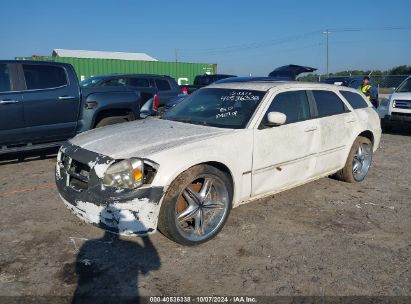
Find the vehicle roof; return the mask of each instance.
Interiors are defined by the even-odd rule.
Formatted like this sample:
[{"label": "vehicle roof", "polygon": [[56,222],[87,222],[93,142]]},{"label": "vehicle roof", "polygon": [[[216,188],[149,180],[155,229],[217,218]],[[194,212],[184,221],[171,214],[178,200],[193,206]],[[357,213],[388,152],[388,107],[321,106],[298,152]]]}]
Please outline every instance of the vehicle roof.
[{"label": "vehicle roof", "polygon": [[229,74],[223,74],[217,73],[219,74],[208,74],[198,75],[195,77],[200,77],[215,76],[229,76],[236,77],[235,75]]},{"label": "vehicle roof", "polygon": [[309,82],[291,81],[282,81],[268,80],[258,81],[254,81],[242,82],[215,83],[214,83],[206,87],[209,88],[220,88],[237,89],[254,90],[267,91],[273,88],[307,88],[335,90],[345,90],[359,93],[351,88],[341,86],[337,86],[332,84],[318,83]]},{"label": "vehicle roof", "polygon": [[68,66],[72,66],[68,63],[58,62],[52,61],[34,60],[0,60],[0,63],[5,64],[17,63],[28,64],[26,63],[31,64],[48,65],[52,64],[55,65]]},{"label": "vehicle roof", "polygon": [[91,77],[95,77],[102,78],[117,77],[141,77],[160,78],[172,78],[172,77],[167,75],[149,74],[105,74],[101,75],[95,75]]}]

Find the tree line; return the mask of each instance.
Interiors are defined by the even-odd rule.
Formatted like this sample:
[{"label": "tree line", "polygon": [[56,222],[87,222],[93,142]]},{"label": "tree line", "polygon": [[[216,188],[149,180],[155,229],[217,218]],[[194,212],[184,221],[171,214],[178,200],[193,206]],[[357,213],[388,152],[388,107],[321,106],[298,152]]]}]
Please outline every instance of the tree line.
[{"label": "tree line", "polygon": [[[330,76],[359,76],[370,75],[374,76],[393,75],[411,75],[411,66],[406,65],[402,65],[386,70],[351,70],[341,71],[334,73],[330,73]],[[318,81],[319,79],[324,77],[323,75],[313,74],[309,74],[298,78],[298,80],[305,81]]]}]

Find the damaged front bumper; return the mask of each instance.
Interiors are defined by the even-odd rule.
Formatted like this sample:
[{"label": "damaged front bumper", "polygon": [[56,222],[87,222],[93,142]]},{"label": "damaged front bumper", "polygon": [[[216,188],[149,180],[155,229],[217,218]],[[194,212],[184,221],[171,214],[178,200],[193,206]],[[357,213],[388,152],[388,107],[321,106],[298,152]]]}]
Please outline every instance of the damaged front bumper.
[{"label": "damaged front bumper", "polygon": [[106,170],[115,160],[109,157],[66,143],[60,150],[58,155],[55,174],[56,184],[63,202],[73,213],[86,222],[115,233],[126,235],[146,235],[156,230],[161,199],[163,195],[163,188],[146,186],[136,189],[117,189],[104,187],[101,181]]}]

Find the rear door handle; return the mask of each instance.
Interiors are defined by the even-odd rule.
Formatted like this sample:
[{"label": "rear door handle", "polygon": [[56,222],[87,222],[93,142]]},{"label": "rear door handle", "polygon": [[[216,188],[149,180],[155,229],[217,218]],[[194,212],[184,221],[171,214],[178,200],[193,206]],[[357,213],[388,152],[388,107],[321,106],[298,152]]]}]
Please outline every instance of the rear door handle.
[{"label": "rear door handle", "polygon": [[73,96],[59,96],[58,99],[61,100],[71,100],[76,98]]},{"label": "rear door handle", "polygon": [[307,132],[309,132],[317,130],[317,126],[309,126],[307,127],[306,127],[304,131]]},{"label": "rear door handle", "polygon": [[12,104],[17,103],[20,101],[14,100],[6,99],[8,100],[0,100],[0,104]]}]

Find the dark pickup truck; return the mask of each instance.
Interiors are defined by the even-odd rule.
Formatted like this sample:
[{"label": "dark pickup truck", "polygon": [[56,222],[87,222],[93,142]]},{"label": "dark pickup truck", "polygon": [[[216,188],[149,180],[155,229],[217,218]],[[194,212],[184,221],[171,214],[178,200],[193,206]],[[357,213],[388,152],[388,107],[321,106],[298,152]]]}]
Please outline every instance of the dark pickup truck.
[{"label": "dark pickup truck", "polygon": [[133,120],[140,118],[140,108],[149,97],[144,97],[145,92],[119,87],[100,87],[80,88],[76,73],[70,64],[52,62],[3,60],[0,63],[0,154],[52,147],[60,145],[64,141],[81,132],[111,124]]}]

